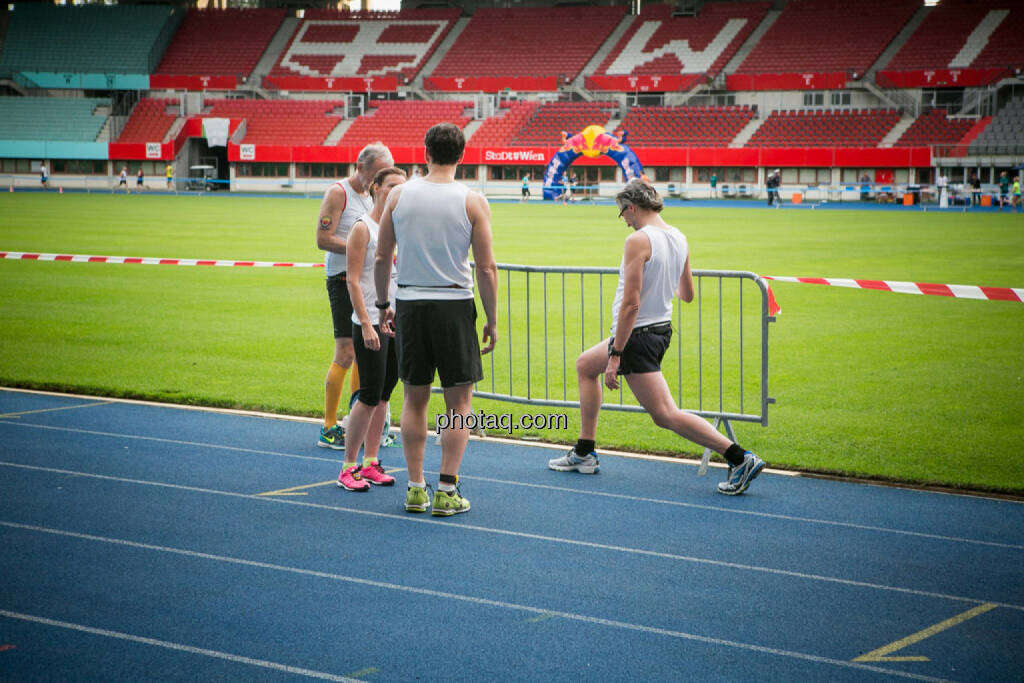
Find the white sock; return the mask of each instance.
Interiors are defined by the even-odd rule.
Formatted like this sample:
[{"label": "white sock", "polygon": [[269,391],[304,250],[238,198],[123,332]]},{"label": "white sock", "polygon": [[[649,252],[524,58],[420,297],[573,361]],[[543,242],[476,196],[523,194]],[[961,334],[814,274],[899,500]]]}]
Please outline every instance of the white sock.
[{"label": "white sock", "polygon": [[449,492],[447,493],[455,492],[456,488],[455,484],[443,483],[439,483],[438,487],[440,491]]},{"label": "white sock", "polygon": [[426,483],[424,482],[417,482],[409,481],[408,483],[408,487],[413,488],[413,487],[423,489],[427,488],[426,487]]}]

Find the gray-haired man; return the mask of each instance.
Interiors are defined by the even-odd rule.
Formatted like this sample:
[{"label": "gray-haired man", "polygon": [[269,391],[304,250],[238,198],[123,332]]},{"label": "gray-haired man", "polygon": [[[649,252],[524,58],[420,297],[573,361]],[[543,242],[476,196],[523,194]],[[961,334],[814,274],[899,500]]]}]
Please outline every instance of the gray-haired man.
[{"label": "gray-haired man", "polygon": [[[355,172],[348,177],[331,185],[325,193],[318,217],[316,240],[317,247],[325,252],[326,286],[330,303],[335,343],[334,354],[325,383],[325,413],[317,446],[342,451],[345,447],[343,430],[338,423],[338,409],[346,375],[354,360],[351,317],[353,309],[347,286],[346,241],[353,224],[372,209],[373,203],[368,191],[377,171],[394,165],[391,153],[385,145],[377,141],[363,148],[357,158]],[[358,376],[354,368],[351,383],[353,393],[358,387]]]}]

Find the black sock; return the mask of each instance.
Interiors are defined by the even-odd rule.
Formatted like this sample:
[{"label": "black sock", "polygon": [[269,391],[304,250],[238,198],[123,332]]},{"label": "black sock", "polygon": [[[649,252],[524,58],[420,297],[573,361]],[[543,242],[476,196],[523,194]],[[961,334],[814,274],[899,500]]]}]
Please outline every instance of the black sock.
[{"label": "black sock", "polygon": [[745,450],[736,443],[732,443],[723,455],[730,465],[735,467],[742,464],[745,457]]},{"label": "black sock", "polygon": [[593,440],[579,439],[578,440],[574,448],[577,455],[584,456],[594,451],[597,443]]},{"label": "black sock", "polygon": [[457,482],[457,475],[442,474],[439,475],[439,479],[440,483],[444,484],[448,484],[455,485]]}]

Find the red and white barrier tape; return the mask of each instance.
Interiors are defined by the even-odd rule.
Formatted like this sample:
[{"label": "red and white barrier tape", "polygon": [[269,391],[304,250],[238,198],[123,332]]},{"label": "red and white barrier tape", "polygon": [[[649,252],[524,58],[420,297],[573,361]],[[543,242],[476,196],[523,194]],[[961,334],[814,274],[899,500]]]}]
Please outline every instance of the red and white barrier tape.
[{"label": "red and white barrier tape", "polygon": [[[921,283],[894,281],[774,276],[765,275],[764,279],[774,281],[826,285],[913,294],[975,299],[1024,302],[1024,288],[987,287],[983,286]],[[324,267],[323,263],[186,259],[147,257],[102,256],[19,252],[0,252],[0,259],[122,264],[238,267],[270,267],[317,268]]]},{"label": "red and white barrier tape", "polygon": [[770,276],[761,276],[765,279],[780,282],[791,282],[877,290],[901,293],[975,299],[1024,302],[1024,289],[1020,288],[991,287],[966,285],[919,283],[910,282],[830,278],[817,278]]},{"label": "red and white barrier tape", "polygon": [[16,252],[0,252],[0,258],[17,260],[60,261],[82,263],[94,263],[160,265],[197,266],[242,267],[280,267],[311,268],[324,267],[323,263],[219,260],[161,258],[153,257],[134,257],[78,255]]}]

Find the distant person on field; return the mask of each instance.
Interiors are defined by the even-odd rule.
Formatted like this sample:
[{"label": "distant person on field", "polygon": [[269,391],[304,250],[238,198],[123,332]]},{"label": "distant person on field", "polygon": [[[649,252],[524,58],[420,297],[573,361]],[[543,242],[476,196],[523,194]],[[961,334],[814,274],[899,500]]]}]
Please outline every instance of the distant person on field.
[{"label": "distant person on field", "polygon": [[137,181],[136,185],[138,190],[141,192],[144,188],[144,170],[140,167],[137,173]]},{"label": "distant person on field", "polygon": [[1013,191],[1012,202],[1014,214],[1018,212],[1018,206],[1021,202],[1021,186],[1019,176],[1013,176],[1012,193]]},{"label": "distant person on field", "polygon": [[560,200],[563,204],[567,204],[571,199],[571,190],[568,179],[568,176],[563,175],[561,182],[560,191],[556,198],[556,202]]},{"label": "distant person on field", "polygon": [[870,179],[869,175],[865,172],[860,179],[861,184],[860,193],[860,201],[868,201],[870,193]]},{"label": "distant person on field", "polygon": [[529,175],[524,175],[522,179],[522,185],[521,198],[520,202],[528,202],[531,195],[530,192],[530,186],[529,188],[530,179]]},{"label": "distant person on field", "polygon": [[711,198],[718,198],[717,188],[717,184],[718,180],[717,174],[713,173],[710,178],[710,182]]},{"label": "distant person on field", "polygon": [[778,193],[780,184],[780,169],[775,169],[769,176],[766,182],[766,187],[768,196],[767,201],[768,206],[779,203]]},{"label": "distant person on field", "polygon": [[45,161],[40,163],[40,173],[41,185],[44,190],[48,189],[48,176],[49,178],[48,168]]},{"label": "distant person on field", "polygon": [[719,493],[737,495],[744,492],[765,466],[763,461],[724,436],[706,421],[677,407],[661,370],[661,363],[670,343],[672,332],[671,320],[673,295],[688,303],[695,298],[687,240],[679,230],[665,222],[660,215],[664,204],[652,185],[634,179],[616,197],[619,215],[633,231],[626,239],[617,290],[612,309],[612,336],[582,353],[576,361],[581,417],[580,437],[566,455],[549,461],[549,469],[590,474],[599,473],[599,463],[595,450],[595,436],[602,400],[601,379],[611,390],[620,388],[619,375],[624,376],[635,397],[657,425],[723,455],[731,467],[726,481],[718,485]]},{"label": "distant person on field", "polygon": [[[371,485],[393,486],[396,479],[385,473],[378,456],[383,431],[388,421],[388,401],[397,382],[397,363],[393,331],[389,324],[381,324],[380,312],[375,305],[375,291],[373,270],[381,216],[390,190],[406,181],[405,172],[395,166],[379,170],[369,187],[369,193],[374,201],[372,211],[355,221],[349,233],[346,246],[347,273],[351,275],[346,281],[353,308],[351,319],[353,347],[360,380],[358,396],[350,411],[346,435],[346,454],[337,482],[339,487],[352,491],[367,491]],[[388,300],[394,297],[398,287],[392,277]],[[362,462],[357,461],[361,447],[363,451]]]},{"label": "distant person on field", "polygon": [[999,211],[1001,212],[1005,204],[1009,203],[1010,181],[1006,172],[1005,171],[1000,174],[999,181]]},{"label": "distant person on field", "polygon": [[125,194],[129,194],[129,187],[128,189],[127,179],[128,171],[127,166],[124,166],[120,172],[119,181],[119,187],[123,186],[125,190]]},{"label": "distant person on field", "polygon": [[971,190],[971,206],[979,206],[981,202],[981,182],[976,172],[971,174],[970,182]]},{"label": "distant person on field", "polygon": [[[424,512],[431,507],[433,516],[449,516],[470,511],[470,503],[460,492],[458,474],[470,432],[463,421],[472,411],[473,384],[483,378],[481,355],[492,351],[497,341],[497,268],[493,254],[489,204],[483,196],[454,179],[465,150],[463,131],[449,122],[430,127],[425,136],[426,175],[391,189],[381,220],[375,262],[376,307],[382,311],[381,327],[395,324],[399,376],[404,388],[401,434],[409,479],[405,504],[406,512]],[[435,373],[440,377],[447,417],[458,416],[458,422],[442,429],[439,485],[431,503],[423,469],[428,407]],[[482,350],[477,338],[473,271],[468,257],[472,250],[477,285],[486,320],[481,334]],[[393,310],[389,290],[396,246],[397,252],[398,287]]]},{"label": "distant person on field", "polygon": [[174,169],[173,164],[168,163],[166,166],[166,182],[168,190],[174,190]]},{"label": "distant person on field", "polygon": [[[347,374],[354,360],[352,336],[352,304],[348,289],[346,273],[347,269],[346,250],[349,232],[355,221],[370,212],[373,206],[368,190],[378,171],[395,165],[389,148],[379,142],[365,146],[357,157],[355,172],[350,176],[331,185],[325,193],[319,212],[316,237],[317,247],[325,252],[326,287],[330,305],[335,343],[333,356],[325,382],[325,411],[317,446],[337,450],[345,450],[344,428],[338,423],[338,410]],[[350,390],[353,395],[359,388],[358,368],[354,368],[350,380]]]}]

